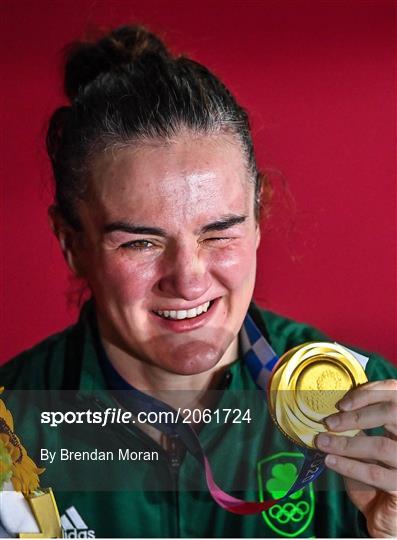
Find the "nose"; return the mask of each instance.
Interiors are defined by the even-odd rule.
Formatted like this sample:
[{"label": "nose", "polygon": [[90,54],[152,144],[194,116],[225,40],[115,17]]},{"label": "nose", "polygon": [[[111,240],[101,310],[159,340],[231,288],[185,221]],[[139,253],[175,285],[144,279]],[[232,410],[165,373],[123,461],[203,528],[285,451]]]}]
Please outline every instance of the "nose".
[{"label": "nose", "polygon": [[204,256],[198,252],[197,245],[191,248],[187,247],[179,247],[168,255],[162,270],[162,276],[159,280],[157,285],[160,292],[170,298],[179,298],[188,301],[192,301],[201,297],[208,291],[211,285],[211,276],[208,267],[208,262]]}]

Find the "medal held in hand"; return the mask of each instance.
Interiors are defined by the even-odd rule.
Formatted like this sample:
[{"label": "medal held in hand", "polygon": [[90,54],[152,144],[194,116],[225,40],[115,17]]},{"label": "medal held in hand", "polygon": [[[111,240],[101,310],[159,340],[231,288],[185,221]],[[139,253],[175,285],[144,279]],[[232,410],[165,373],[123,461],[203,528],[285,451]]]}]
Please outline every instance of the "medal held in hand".
[{"label": "medal held in hand", "polygon": [[[327,417],[332,414],[338,412],[336,405],[350,389],[367,382],[367,378],[363,367],[354,355],[347,349],[336,343],[312,342],[300,345],[290,350],[281,357],[273,369],[268,389],[270,414],[281,431],[296,444],[310,448],[315,448],[314,440],[317,434],[328,431],[323,421]],[[339,434],[347,436],[354,436],[359,431],[350,431]]]}]

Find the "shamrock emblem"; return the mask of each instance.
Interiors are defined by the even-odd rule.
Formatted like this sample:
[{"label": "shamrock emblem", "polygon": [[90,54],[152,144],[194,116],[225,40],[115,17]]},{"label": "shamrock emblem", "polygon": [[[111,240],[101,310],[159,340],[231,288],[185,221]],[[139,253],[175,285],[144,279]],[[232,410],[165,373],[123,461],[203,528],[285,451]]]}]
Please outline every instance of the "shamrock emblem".
[{"label": "shamrock emblem", "polygon": [[[266,489],[271,495],[273,499],[282,498],[288,491],[297,477],[297,467],[292,463],[286,463],[282,464],[277,464],[272,467],[271,472],[272,477],[266,482]],[[294,499],[297,499],[301,497],[303,490],[299,490],[289,496]]]}]

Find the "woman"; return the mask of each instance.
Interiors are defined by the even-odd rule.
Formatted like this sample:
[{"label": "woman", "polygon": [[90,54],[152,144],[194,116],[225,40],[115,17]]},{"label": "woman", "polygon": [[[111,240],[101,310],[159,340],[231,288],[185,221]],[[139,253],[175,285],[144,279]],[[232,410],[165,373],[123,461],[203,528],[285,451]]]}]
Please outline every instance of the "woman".
[{"label": "woman", "polygon": [[[95,43],[80,43],[71,48],[66,65],[65,90],[71,104],[54,112],[49,126],[47,144],[56,183],[55,201],[49,213],[68,267],[87,282],[93,297],[84,308],[78,324],[25,353],[2,368],[0,383],[9,388],[63,389],[128,391],[128,401],[121,404],[135,413],[145,403],[150,413],[161,399],[175,409],[202,410],[212,408],[250,412],[234,431],[216,421],[196,427],[218,483],[246,499],[284,496],[299,469],[301,454],[271,424],[268,413],[239,394],[238,409],[232,393],[257,388],[245,364],[241,333],[248,311],[263,342],[269,342],[278,355],[301,343],[325,338],[317,331],[250,306],[255,278],[261,204],[268,205],[269,185],[257,169],[247,115],[223,84],[205,67],[185,57],[173,57],[158,38],[139,26],[118,28]],[[317,448],[328,454],[326,462],[329,469],[316,493],[311,484],[294,493],[276,509],[245,516],[227,512],[213,501],[205,485],[201,464],[185,451],[190,445],[179,432],[145,424],[118,435],[135,452],[155,450],[162,456],[158,463],[135,463],[121,473],[112,468],[102,490],[82,492],[74,476],[67,491],[58,488],[54,468],[48,467],[49,481],[54,487],[67,536],[210,536],[356,536],[362,534],[387,537],[395,534],[397,461],[396,380],[394,367],[372,354],[366,368],[368,379],[379,382],[353,391],[344,411],[326,421],[333,432],[386,426],[387,436],[347,438],[324,434],[316,439]],[[345,476],[348,497],[341,488],[340,477],[330,470]],[[252,411],[256,411],[258,423],[250,426]],[[120,486],[121,476],[129,475],[127,485]]]}]

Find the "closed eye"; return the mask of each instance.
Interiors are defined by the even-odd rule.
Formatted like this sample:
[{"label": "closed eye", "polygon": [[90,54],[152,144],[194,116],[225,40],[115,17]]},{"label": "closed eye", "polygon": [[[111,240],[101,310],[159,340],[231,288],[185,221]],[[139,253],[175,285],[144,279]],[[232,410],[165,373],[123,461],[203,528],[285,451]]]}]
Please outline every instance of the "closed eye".
[{"label": "closed eye", "polygon": [[205,239],[204,238],[203,242],[210,243],[218,243],[223,244],[231,241],[235,238],[233,237],[210,237]]}]

